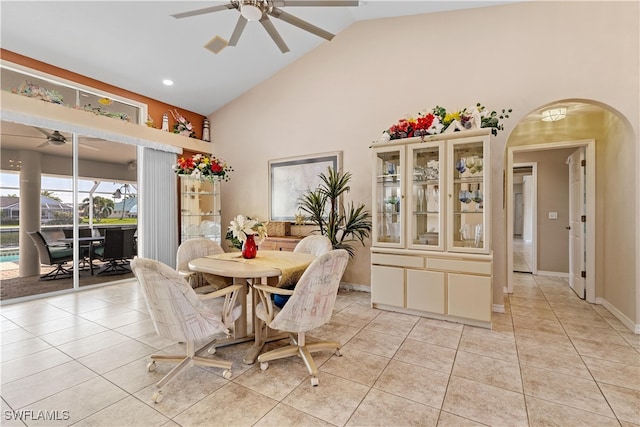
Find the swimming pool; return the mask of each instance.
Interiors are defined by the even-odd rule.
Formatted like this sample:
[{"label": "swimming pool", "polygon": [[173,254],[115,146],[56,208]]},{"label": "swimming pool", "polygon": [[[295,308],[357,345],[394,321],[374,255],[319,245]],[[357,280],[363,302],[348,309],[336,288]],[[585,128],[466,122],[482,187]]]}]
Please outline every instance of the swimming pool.
[{"label": "swimming pool", "polygon": [[8,255],[0,255],[0,262],[9,262],[18,261],[19,259],[19,255],[15,254],[12,254]]}]

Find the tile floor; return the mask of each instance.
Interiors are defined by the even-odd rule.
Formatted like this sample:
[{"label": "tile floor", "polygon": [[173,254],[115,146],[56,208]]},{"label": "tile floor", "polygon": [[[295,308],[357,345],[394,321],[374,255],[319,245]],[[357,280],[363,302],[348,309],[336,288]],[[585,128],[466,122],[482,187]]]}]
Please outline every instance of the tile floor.
[{"label": "tile floor", "polygon": [[[160,404],[150,402],[155,383],[171,366],[160,363],[156,372],[147,372],[148,355],[159,351],[174,352],[182,346],[157,337],[134,282],[1,307],[1,366],[2,425],[147,426],[484,426],[627,426],[640,425],[640,336],[632,334],[604,308],[578,300],[562,279],[516,274],[515,293],[505,299],[506,314],[494,314],[492,330],[371,309],[368,293],[340,291],[332,322],[314,332],[315,338],[336,338],[344,344],[341,357],[320,353],[315,357],[320,366],[319,387],[311,388],[305,366],[297,359],[273,361],[265,372],[241,362],[247,344],[219,348],[216,355],[234,360],[234,377],[226,381],[217,368],[193,368],[171,385]],[[24,423],[15,419],[12,410],[23,410]],[[59,421],[47,421],[45,414]]]},{"label": "tile floor", "polygon": [[532,272],[532,247],[531,243],[527,243],[520,237],[514,236],[513,243],[513,270],[517,272]]}]

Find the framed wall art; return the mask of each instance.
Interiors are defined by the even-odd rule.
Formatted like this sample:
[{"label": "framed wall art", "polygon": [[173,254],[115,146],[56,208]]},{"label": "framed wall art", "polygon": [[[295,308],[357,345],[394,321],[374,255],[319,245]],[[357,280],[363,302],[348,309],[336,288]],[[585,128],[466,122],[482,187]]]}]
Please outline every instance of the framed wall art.
[{"label": "framed wall art", "polygon": [[272,160],[269,161],[269,190],[270,194],[269,201],[270,221],[295,221],[295,216],[298,211],[298,198],[308,190],[314,190],[321,182],[319,175],[327,172],[329,167],[338,170],[342,170],[342,151]]}]

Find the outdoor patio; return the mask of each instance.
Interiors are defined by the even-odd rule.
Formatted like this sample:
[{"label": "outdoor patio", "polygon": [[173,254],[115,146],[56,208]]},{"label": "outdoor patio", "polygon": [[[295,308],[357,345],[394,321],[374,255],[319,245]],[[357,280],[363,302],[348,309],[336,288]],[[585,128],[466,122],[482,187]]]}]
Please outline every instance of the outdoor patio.
[{"label": "outdoor patio", "polygon": [[[17,261],[10,261],[8,262],[0,262],[0,301],[6,301],[12,299],[41,294],[73,288],[73,281],[72,277],[53,280],[40,280],[40,276],[19,277],[19,265]],[[86,286],[104,284],[110,282],[133,278],[134,277],[132,273],[113,275],[106,275],[90,274],[89,270],[81,270],[80,275],[80,287]],[[55,267],[45,266],[41,266],[41,275],[45,274],[51,271]],[[96,267],[100,268],[100,264],[96,262]]]}]

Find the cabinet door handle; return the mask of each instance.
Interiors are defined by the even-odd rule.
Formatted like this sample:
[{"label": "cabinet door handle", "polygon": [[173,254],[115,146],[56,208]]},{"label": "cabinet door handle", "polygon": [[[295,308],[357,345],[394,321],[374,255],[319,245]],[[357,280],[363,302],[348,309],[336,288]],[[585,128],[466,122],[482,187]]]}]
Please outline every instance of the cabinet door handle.
[{"label": "cabinet door handle", "polygon": [[572,228],[569,226],[564,227],[568,230],[569,230]]}]

